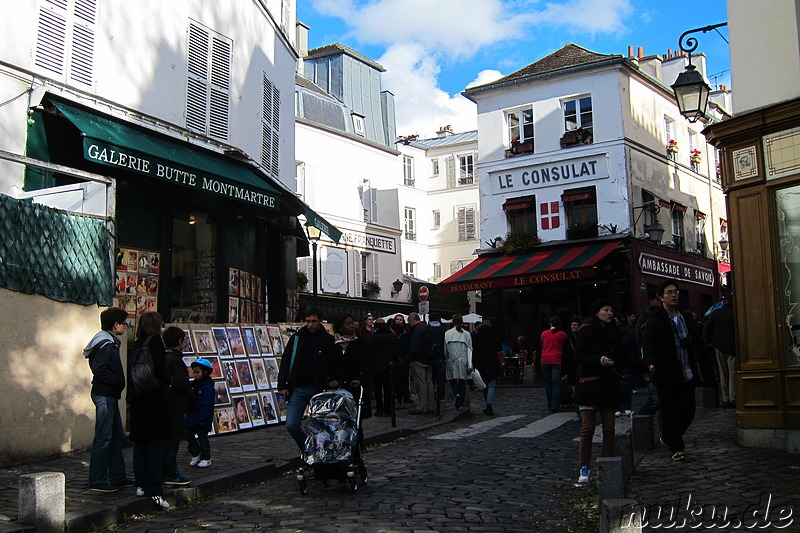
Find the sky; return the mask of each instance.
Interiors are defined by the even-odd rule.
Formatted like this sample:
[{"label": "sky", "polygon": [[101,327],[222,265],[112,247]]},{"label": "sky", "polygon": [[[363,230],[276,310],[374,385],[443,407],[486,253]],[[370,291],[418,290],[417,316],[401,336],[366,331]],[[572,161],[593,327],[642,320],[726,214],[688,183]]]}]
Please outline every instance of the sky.
[{"label": "sky", "polygon": [[[628,46],[644,47],[644,55],[666,54],[668,49],[679,50],[678,39],[684,31],[727,21],[725,0],[297,0],[297,19],[309,26],[309,49],[339,42],[381,64],[388,71],[383,74],[382,87],[395,95],[397,135],[417,134],[422,138],[432,138],[440,127],[450,124],[456,133],[477,129],[476,105],[460,95],[468,86],[491,82],[538,60],[571,42],[598,53],[627,55]],[[727,27],[707,33],[694,33],[700,45],[695,53],[706,53],[708,63],[707,72],[710,83],[730,86]]]}]

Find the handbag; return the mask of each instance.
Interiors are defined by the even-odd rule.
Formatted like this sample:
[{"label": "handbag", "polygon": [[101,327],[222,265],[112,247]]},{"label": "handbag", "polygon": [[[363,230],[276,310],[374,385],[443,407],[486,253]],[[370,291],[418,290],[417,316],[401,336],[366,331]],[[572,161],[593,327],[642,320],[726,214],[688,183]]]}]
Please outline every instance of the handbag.
[{"label": "handbag", "polygon": [[482,390],[486,388],[486,385],[481,376],[477,368],[474,368],[470,376],[476,389],[478,390]]}]

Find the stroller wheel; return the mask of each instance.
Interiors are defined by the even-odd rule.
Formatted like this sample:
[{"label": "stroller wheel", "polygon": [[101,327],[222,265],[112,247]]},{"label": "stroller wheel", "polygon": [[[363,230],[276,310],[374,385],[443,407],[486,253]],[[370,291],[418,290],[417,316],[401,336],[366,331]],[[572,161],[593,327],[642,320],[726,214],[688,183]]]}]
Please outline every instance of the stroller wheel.
[{"label": "stroller wheel", "polygon": [[359,481],[358,477],[354,476],[348,478],[350,488],[352,492],[356,492],[358,489],[359,485]]},{"label": "stroller wheel", "polygon": [[299,488],[302,495],[305,495],[307,492],[307,485],[305,480],[301,480],[303,481],[298,481]]}]

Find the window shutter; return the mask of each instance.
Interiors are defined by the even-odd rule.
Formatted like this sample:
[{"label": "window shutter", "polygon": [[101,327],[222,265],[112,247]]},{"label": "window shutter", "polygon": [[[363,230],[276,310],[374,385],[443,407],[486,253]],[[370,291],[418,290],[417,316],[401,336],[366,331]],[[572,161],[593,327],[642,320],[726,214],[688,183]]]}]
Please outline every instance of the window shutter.
[{"label": "window shutter", "polygon": [[377,223],[378,219],[378,189],[370,189],[371,210],[370,214],[370,218],[369,222],[373,223]]},{"label": "window shutter", "polygon": [[353,263],[355,267],[354,277],[355,281],[355,288],[354,292],[356,297],[362,297],[362,282],[363,282],[361,274],[361,254],[358,250],[353,250],[354,258]]},{"label": "window shutter", "polygon": [[458,207],[457,210],[457,235],[458,241],[462,241],[466,240],[466,218],[467,216],[465,207]]},{"label": "window shutter", "polygon": [[469,207],[465,209],[465,236],[466,240],[471,240],[475,239],[475,207]]},{"label": "window shutter", "polygon": [[372,271],[372,280],[380,286],[379,267],[378,254],[372,253],[368,255],[370,255]]},{"label": "window shutter", "polygon": [[62,2],[46,2],[40,7],[38,25],[37,38],[34,61],[34,65],[44,69],[59,76],[63,76],[66,50],[66,35],[67,21],[66,0]]},{"label": "window shutter", "polygon": [[186,125],[188,129],[205,135],[208,116],[209,87],[208,83],[209,75],[208,52],[210,36],[206,30],[195,24],[189,23],[188,41],[188,68],[187,91]]},{"label": "window shutter", "polygon": [[460,270],[459,265],[459,261],[450,261],[450,275],[454,274],[455,273],[459,270]]},{"label": "window shutter", "polygon": [[209,127],[208,136],[225,141],[229,139],[229,105],[231,62],[232,42],[213,35],[211,42],[210,86]]},{"label": "window shutter", "polygon": [[455,156],[449,156],[446,158],[447,176],[447,188],[456,188],[456,165]]},{"label": "window shutter", "polygon": [[97,4],[96,0],[75,0],[72,34],[70,65],[67,81],[91,86],[93,82],[93,66]]},{"label": "window shutter", "polygon": [[269,175],[276,179],[279,179],[280,158],[279,154],[280,142],[280,93],[278,88],[263,74],[262,119],[262,165]]}]

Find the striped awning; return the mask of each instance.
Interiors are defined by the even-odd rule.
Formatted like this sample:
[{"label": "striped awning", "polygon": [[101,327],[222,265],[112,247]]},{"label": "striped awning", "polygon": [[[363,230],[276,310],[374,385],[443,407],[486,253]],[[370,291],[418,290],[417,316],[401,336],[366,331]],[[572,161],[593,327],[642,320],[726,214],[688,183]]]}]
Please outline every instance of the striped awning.
[{"label": "striped awning", "polygon": [[572,246],[545,248],[519,255],[505,256],[488,256],[480,257],[438,284],[439,292],[446,293],[514,287],[594,277],[594,267],[597,263],[620,245],[620,240],[577,244]]}]

